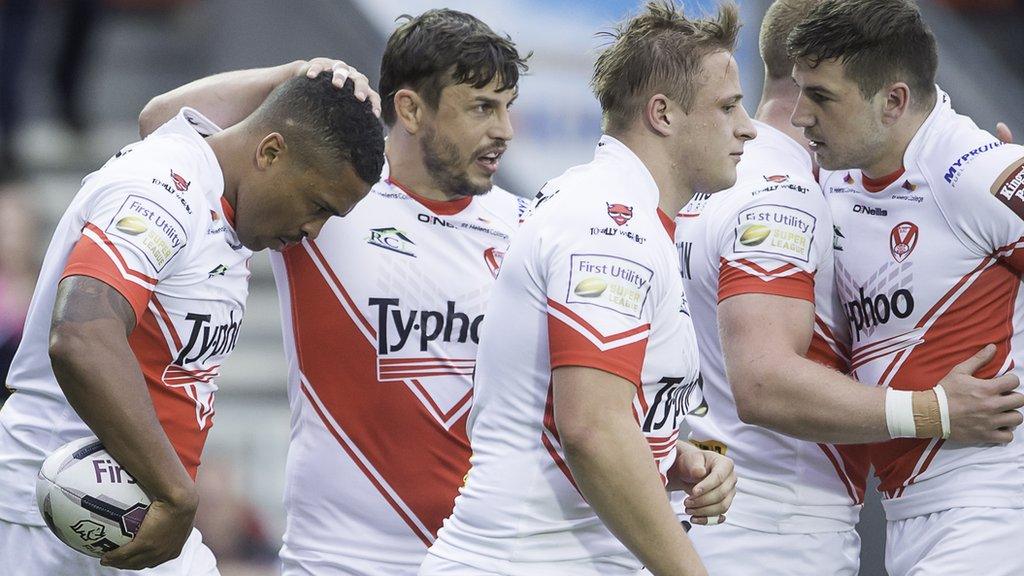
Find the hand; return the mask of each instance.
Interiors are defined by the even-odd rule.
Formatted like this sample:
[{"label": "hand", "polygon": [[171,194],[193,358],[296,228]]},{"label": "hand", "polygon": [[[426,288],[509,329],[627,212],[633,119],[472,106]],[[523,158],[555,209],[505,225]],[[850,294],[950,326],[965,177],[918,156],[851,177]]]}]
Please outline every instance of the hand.
[{"label": "hand", "polygon": [[101,565],[127,570],[138,570],[153,567],[178,557],[193,528],[193,522],[198,502],[198,497],[193,486],[186,495],[179,499],[179,503],[175,504],[167,500],[154,500],[151,504],[137,534],[131,542],[117,549],[107,553],[101,559]]},{"label": "hand", "polygon": [[677,449],[677,458],[669,475],[669,490],[684,490],[690,497],[684,500],[685,512],[691,516],[691,521],[696,524],[706,525],[724,522],[725,518],[724,514],[729,508],[735,495],[736,478],[732,459],[712,451],[702,450],[684,441],[678,441],[676,445]]},{"label": "hand", "polygon": [[339,88],[343,87],[347,79],[351,79],[354,84],[354,96],[362,102],[369,98],[375,115],[379,117],[381,109],[381,98],[370,86],[368,78],[356,69],[342,61],[321,57],[309,60],[300,69],[298,75],[305,75],[309,78],[315,78],[323,72],[329,70],[333,72],[332,84]]},{"label": "hand", "polygon": [[995,134],[998,139],[1005,144],[1013,144],[1013,136],[1011,131],[1007,125],[1002,122],[998,122],[996,126]]},{"label": "hand", "polygon": [[995,357],[996,347],[990,343],[972,357],[957,365],[939,382],[946,392],[949,405],[951,430],[950,439],[962,443],[1007,444],[1013,440],[1013,429],[1020,425],[1024,419],[1019,409],[1024,406],[1024,395],[1013,391],[1020,385],[1017,376],[1011,373],[992,379],[977,379],[972,375]]}]

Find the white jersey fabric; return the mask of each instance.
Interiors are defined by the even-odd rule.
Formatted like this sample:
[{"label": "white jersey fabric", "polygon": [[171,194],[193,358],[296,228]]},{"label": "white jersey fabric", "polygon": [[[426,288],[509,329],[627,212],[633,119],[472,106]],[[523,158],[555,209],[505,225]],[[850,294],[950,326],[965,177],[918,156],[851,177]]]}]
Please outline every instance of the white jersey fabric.
[{"label": "white jersey fabric", "polygon": [[215,382],[220,367],[235,346],[248,292],[250,251],[239,243],[232,227],[230,208],[222,199],[224,181],[216,156],[202,137],[219,129],[192,109],[185,109],[142,141],[125,147],[99,170],[87,176],[58,225],[44,260],[29,310],[23,338],[6,382],[14,392],[0,413],[0,519],[20,524],[43,525],[34,496],[35,479],[44,458],[61,445],[92,434],[68,403],[52,372],[48,351],[50,324],[58,284],[63,277],[82,275],[102,280],[122,294],[133,308],[138,321],[128,340],[143,372],[159,421],[190,476],[195,477],[206,436],[213,422]]},{"label": "white jersey fabric", "polygon": [[[864,383],[904,390],[922,390],[932,388],[950,369],[989,343],[997,344],[996,358],[976,374],[987,378],[1019,368],[1024,360],[1024,310],[1020,288],[1024,259],[1024,147],[1003,144],[952,109],[948,96],[940,90],[936,105],[906,149],[902,171],[878,182],[865,178],[857,169],[823,173],[821,180],[840,236],[837,251],[837,284],[850,327],[852,372]],[[879,477],[887,519],[897,520],[959,507],[1024,508],[1024,430],[1016,429],[1013,442],[1005,446],[967,445],[934,439],[897,439],[872,447],[872,463]],[[1019,535],[1024,526],[1013,527]]]},{"label": "white jersey fabric", "polygon": [[387,177],[387,167],[383,178],[348,216],[330,219],[314,242],[310,240],[271,257],[281,303],[289,378],[288,391],[292,414],[285,497],[287,523],[282,553],[286,574],[415,574],[452,504],[469,466],[469,443],[465,433],[477,349],[486,303],[509,241],[527,202],[497,187],[484,195],[443,202],[423,198]]},{"label": "white jersey fabric", "polygon": [[480,571],[512,575],[634,574],[641,566],[605,526],[578,491],[561,449],[553,412],[551,371],[558,366],[586,366],[615,374],[637,385],[633,411],[663,477],[674,461],[678,425],[686,399],[699,380],[695,335],[682,298],[678,259],[672,240],[672,220],[658,211],[659,191],[645,165],[623,143],[604,135],[591,163],[573,168],[546,184],[512,243],[492,295],[478,356],[474,400],[468,423],[473,453],[468,478],[430,553],[432,557],[464,564]]},{"label": "white jersey fabric", "polygon": [[845,336],[845,325],[833,285],[833,230],[828,208],[813,174],[810,156],[797,142],[769,125],[757,121],[758,137],[746,145],[734,187],[718,193],[696,195],[678,215],[676,237],[680,250],[683,281],[697,331],[703,379],[703,403],[697,414],[690,414],[691,442],[703,448],[716,450],[733,458],[738,479],[737,495],[728,515],[731,524],[770,533],[808,533],[850,530],[856,524],[863,499],[867,470],[866,449],[807,442],[740,421],[727,375],[719,336],[717,311],[719,302],[740,294],[770,294],[806,300],[815,304],[815,327],[807,357],[838,370],[846,372]]}]

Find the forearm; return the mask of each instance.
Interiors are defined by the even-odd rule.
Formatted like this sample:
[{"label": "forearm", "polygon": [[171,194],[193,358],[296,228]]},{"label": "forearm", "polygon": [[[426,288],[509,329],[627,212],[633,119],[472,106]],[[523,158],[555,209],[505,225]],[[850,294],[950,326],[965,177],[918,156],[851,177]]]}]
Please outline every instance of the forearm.
[{"label": "forearm", "polygon": [[200,79],[153,98],[145,107],[139,117],[140,136],[145,137],[175,115],[184,106],[193,107],[223,129],[236,124],[253,112],[266,98],[275,87],[298,73],[305,61],[299,60],[274,67],[226,72]]},{"label": "forearm", "polygon": [[706,574],[697,554],[672,511],[649,448],[636,424],[627,414],[621,418],[608,418],[593,427],[588,439],[564,444],[567,463],[582,494],[612,533],[655,575],[701,575]]},{"label": "forearm", "polygon": [[832,369],[792,352],[768,351],[763,357],[750,359],[744,366],[730,368],[730,375],[741,419],[747,423],[764,427],[808,441],[847,444],[878,442],[890,439],[885,416],[885,389],[862,384]]}]

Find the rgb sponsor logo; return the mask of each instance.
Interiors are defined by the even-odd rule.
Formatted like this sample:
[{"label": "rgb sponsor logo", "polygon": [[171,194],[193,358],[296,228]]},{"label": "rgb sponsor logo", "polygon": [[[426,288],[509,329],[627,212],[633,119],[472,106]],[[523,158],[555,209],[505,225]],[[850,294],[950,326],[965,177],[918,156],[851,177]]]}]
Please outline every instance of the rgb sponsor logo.
[{"label": "rgb sponsor logo", "polygon": [[415,244],[407,234],[399,229],[394,227],[385,227],[387,228],[370,229],[370,236],[366,239],[369,244],[375,246],[394,252],[413,257],[415,258]]},{"label": "rgb sponsor logo", "polygon": [[572,254],[570,260],[569,290],[565,302],[596,305],[631,317],[639,319],[649,293],[654,273],[645,266],[627,259],[609,255],[587,254]]},{"label": "rgb sponsor logo", "polygon": [[739,214],[734,232],[735,236],[733,251],[737,253],[760,253],[773,254],[808,261],[810,251],[816,225],[816,219],[813,215],[795,208],[773,204],[766,204],[746,209]]},{"label": "rgb sponsor logo", "polygon": [[913,313],[915,304],[912,293],[906,289],[898,289],[891,293],[865,294],[864,288],[860,287],[858,297],[846,303],[845,308],[850,326],[856,341],[860,340],[862,332],[887,323],[893,318],[904,319],[908,317]]},{"label": "rgb sponsor logo", "polygon": [[890,232],[890,250],[892,255],[896,262],[902,262],[908,258],[915,248],[918,242],[919,232],[917,225],[911,222],[903,222],[896,225]]},{"label": "rgb sponsor logo", "polygon": [[141,251],[157,272],[161,271],[170,259],[174,257],[186,244],[186,233],[184,228],[168,211],[152,200],[140,196],[130,195],[118,210],[105,230],[107,234],[124,240]]}]

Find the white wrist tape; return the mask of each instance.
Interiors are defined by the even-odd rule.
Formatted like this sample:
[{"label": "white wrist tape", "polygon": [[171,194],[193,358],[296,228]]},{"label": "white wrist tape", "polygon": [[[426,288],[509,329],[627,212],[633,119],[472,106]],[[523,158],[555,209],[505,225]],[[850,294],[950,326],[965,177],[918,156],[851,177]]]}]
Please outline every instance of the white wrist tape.
[{"label": "white wrist tape", "polygon": [[886,390],[885,407],[887,428],[891,438],[916,438],[916,427],[913,409],[913,391],[894,390],[890,388]]},{"label": "white wrist tape", "polygon": [[948,439],[951,433],[951,425],[948,402],[948,399],[943,387],[941,385],[937,385],[933,388],[938,402],[942,431],[942,439]]},{"label": "white wrist tape", "polygon": [[720,524],[722,516],[714,516],[712,517],[706,517],[707,524],[708,526]]}]

